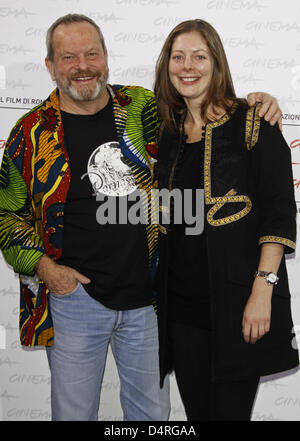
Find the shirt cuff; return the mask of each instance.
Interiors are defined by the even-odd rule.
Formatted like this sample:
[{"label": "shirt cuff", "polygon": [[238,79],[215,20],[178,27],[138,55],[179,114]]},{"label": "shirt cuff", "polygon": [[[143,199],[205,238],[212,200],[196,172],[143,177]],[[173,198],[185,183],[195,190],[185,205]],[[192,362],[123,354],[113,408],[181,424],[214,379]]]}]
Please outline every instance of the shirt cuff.
[{"label": "shirt cuff", "polygon": [[259,241],[259,245],[263,244],[264,243],[275,243],[283,245],[286,247],[287,247],[286,253],[291,253],[295,251],[296,247],[296,243],[289,239],[277,236],[273,236],[269,235],[270,236],[264,236],[260,237]]}]

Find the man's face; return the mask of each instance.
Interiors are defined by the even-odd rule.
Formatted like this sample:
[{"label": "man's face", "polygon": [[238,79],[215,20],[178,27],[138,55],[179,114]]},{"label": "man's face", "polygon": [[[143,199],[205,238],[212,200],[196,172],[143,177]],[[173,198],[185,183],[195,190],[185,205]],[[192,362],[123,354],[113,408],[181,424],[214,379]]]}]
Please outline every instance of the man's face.
[{"label": "man's face", "polygon": [[102,46],[96,29],[89,22],[83,22],[66,25],[62,23],[54,30],[53,39],[54,56],[53,61],[46,59],[46,64],[50,72],[52,79],[56,82],[61,94],[68,96],[72,100],[78,102],[97,100],[102,94],[106,93],[106,85],[108,76],[107,55]]}]

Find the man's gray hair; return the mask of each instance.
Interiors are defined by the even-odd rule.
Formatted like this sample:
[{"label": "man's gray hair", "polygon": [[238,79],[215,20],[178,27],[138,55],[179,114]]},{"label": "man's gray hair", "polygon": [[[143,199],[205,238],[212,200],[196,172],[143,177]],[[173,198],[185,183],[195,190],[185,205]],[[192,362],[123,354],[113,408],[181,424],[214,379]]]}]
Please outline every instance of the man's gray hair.
[{"label": "man's gray hair", "polygon": [[47,32],[46,39],[47,54],[47,58],[51,61],[53,61],[54,55],[53,38],[53,34],[56,28],[61,24],[69,25],[69,24],[86,22],[91,24],[96,30],[99,36],[99,39],[104,51],[106,51],[106,48],[104,38],[99,26],[90,18],[82,14],[68,14],[61,17],[56,20],[50,27]]}]

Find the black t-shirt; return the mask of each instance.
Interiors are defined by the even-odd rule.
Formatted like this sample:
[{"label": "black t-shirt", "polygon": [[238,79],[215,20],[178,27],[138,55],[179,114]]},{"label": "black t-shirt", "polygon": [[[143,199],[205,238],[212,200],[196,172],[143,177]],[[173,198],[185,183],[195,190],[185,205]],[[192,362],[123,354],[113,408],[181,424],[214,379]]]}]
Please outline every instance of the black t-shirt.
[{"label": "black t-shirt", "polygon": [[[205,229],[201,234],[193,235],[186,234],[186,226],[185,217],[183,214],[183,222],[179,225],[173,224],[171,228],[169,246],[169,274],[168,281],[169,299],[171,306],[171,320],[179,322],[191,324],[205,328],[210,328],[210,303],[207,254],[205,234]],[[201,204],[204,208],[204,201],[199,201],[200,194],[195,191],[203,188],[204,140],[194,143],[183,143],[175,170],[172,187],[182,190],[182,206],[184,207],[185,194],[183,190],[187,190],[191,191],[192,197],[192,212],[194,217],[196,213],[196,203]],[[202,217],[205,214],[201,212]]]},{"label": "black t-shirt", "polygon": [[[94,115],[79,115],[62,112],[65,145],[69,156],[71,181],[65,205],[62,255],[58,263],[72,267],[91,279],[91,283],[84,285],[87,292],[94,298],[113,310],[125,310],[151,305],[151,281],[145,225],[141,224],[133,225],[128,222],[122,224],[118,222],[118,209],[120,200],[128,199],[128,195],[138,191],[136,183],[129,166],[121,152],[114,122],[112,99],[106,106]],[[107,224],[99,224],[99,220],[111,216],[106,208],[109,201],[116,210],[116,219],[113,215]],[[128,202],[128,209],[136,202]]]}]

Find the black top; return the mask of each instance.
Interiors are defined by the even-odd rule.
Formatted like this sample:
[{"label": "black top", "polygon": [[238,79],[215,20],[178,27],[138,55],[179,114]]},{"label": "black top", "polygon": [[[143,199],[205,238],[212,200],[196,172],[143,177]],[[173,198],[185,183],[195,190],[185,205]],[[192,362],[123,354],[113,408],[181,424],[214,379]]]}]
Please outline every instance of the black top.
[{"label": "black top", "polygon": [[174,203],[173,214],[173,223],[171,227],[169,242],[169,297],[171,305],[171,320],[183,323],[188,323],[198,327],[206,328],[210,326],[208,271],[205,232],[194,235],[189,234],[185,228],[197,225],[187,225],[187,215],[198,216],[198,222],[200,222],[199,216],[201,216],[201,226],[203,221],[204,207],[203,188],[203,170],[204,140],[193,143],[182,143],[174,174],[172,188],[179,188],[182,192],[182,209],[183,215],[181,224],[176,224],[177,210]]},{"label": "black top", "polygon": [[[76,269],[92,280],[85,288],[92,297],[114,310],[125,310],[151,305],[151,282],[145,226],[141,224],[131,225],[128,221],[121,225],[113,216],[109,222],[104,225],[99,224],[99,220],[109,217],[108,211],[103,209],[109,204],[117,209],[121,200],[127,199],[129,193],[133,193],[137,186],[130,168],[126,163],[120,148],[114,122],[112,99],[106,107],[93,115],[76,115],[62,112],[62,120],[64,129],[65,143],[68,152],[71,172],[71,181],[65,206],[62,256],[58,262]],[[128,210],[134,202],[128,202]]]}]

